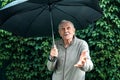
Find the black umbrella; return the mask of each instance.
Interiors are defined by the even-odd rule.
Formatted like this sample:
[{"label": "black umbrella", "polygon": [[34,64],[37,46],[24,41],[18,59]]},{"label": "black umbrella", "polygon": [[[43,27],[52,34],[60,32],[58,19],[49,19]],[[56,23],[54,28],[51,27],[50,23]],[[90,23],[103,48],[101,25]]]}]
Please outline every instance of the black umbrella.
[{"label": "black umbrella", "polygon": [[57,33],[57,27],[59,22],[64,19],[72,21],[75,25],[76,29],[80,29],[86,27],[87,25],[92,23],[99,19],[102,15],[101,9],[100,9],[99,5],[98,0],[16,0],[2,8],[0,11],[0,28],[11,32],[17,35],[25,37],[45,36],[48,36],[52,34],[54,40],[54,34],[52,33]]}]

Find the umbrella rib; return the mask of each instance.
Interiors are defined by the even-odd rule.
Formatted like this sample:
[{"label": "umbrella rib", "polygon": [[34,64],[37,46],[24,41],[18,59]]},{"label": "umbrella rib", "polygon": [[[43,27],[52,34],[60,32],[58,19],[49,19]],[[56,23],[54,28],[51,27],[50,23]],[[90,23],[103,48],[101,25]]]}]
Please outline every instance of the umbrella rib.
[{"label": "umbrella rib", "polygon": [[36,19],[38,18],[35,18],[39,15],[48,7],[44,7],[46,8],[43,8],[41,12],[36,15],[36,17],[35,17],[34,18],[31,22],[31,24],[29,24],[28,28],[25,29],[27,29],[25,33],[26,33],[26,36],[27,34],[30,30],[31,27],[29,26],[32,25],[32,24],[35,20]]}]

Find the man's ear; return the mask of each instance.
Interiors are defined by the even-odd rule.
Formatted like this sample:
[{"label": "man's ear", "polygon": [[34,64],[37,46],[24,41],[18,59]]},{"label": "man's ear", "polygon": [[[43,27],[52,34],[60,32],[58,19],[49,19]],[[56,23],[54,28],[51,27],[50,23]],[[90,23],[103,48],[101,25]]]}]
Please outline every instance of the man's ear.
[{"label": "man's ear", "polygon": [[74,27],[73,31],[74,29],[74,36],[75,34],[76,29]]},{"label": "man's ear", "polygon": [[74,33],[76,31],[75,27],[74,29]]}]

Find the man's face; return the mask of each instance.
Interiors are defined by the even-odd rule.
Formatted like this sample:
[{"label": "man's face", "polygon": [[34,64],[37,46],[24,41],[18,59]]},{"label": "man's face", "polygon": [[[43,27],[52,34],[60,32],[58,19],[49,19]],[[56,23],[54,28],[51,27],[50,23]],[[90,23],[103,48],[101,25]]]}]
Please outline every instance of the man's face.
[{"label": "man's face", "polygon": [[75,33],[75,29],[71,23],[67,22],[68,23],[62,23],[60,27],[59,28],[59,33],[63,40],[67,40],[72,39]]}]

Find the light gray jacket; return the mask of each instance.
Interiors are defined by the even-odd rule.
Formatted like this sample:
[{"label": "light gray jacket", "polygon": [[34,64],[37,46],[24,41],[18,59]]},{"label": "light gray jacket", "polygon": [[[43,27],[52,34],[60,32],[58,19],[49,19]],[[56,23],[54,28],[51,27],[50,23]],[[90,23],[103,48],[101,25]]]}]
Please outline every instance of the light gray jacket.
[{"label": "light gray jacket", "polygon": [[[87,42],[83,40],[79,39],[76,37],[74,37],[74,39],[70,46],[68,48],[64,48],[64,45],[63,40],[60,40],[56,42],[56,44],[58,51],[58,58],[53,62],[52,62],[48,60],[47,65],[47,66],[50,71],[54,71],[53,72],[52,80],[85,80],[85,72],[87,71],[91,71],[93,68],[93,64],[90,57],[89,52],[89,48]],[[85,67],[79,68],[74,67],[74,66],[78,61],[80,57],[80,55],[83,50],[88,50],[87,55],[87,60],[84,66]]]}]

